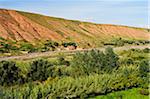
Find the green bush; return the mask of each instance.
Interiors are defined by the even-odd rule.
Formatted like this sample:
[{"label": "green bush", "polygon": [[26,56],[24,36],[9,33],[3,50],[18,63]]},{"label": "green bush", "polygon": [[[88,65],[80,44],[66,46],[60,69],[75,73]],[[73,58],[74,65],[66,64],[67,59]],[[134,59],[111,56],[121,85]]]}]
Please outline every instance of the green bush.
[{"label": "green bush", "polygon": [[149,70],[149,61],[147,60],[143,60],[140,62],[139,71],[141,76],[143,77],[147,77]]},{"label": "green bush", "polygon": [[52,69],[51,69],[53,65],[48,62],[47,60],[39,59],[40,60],[36,60],[31,63],[31,68],[28,74],[28,79],[31,80],[35,81],[36,80],[41,80],[39,81],[45,80],[50,76],[52,75]]},{"label": "green bush", "polygon": [[65,47],[72,46],[77,47],[77,43],[73,42],[65,42],[61,44]]},{"label": "green bush", "polygon": [[36,47],[31,44],[26,42],[24,42],[20,44],[20,46],[19,50],[24,51],[32,52],[36,52],[38,50],[35,48]]},{"label": "green bush", "polygon": [[9,44],[2,42],[0,42],[1,48],[0,49],[0,53],[11,53],[9,52],[18,50],[18,48],[17,47],[12,45],[13,44]]},{"label": "green bush", "polygon": [[116,55],[111,47],[107,47],[109,48],[106,48],[105,53],[105,57],[106,55],[105,60],[106,64],[105,67],[106,65],[106,70],[110,71],[115,68],[118,68],[118,62],[119,58],[117,54]]},{"label": "green bush", "polygon": [[17,64],[11,61],[1,61],[0,64],[0,84],[3,85],[13,85],[19,83],[24,83],[24,78],[20,75],[21,73],[20,74],[21,70],[15,65]]},{"label": "green bush", "polygon": [[107,48],[104,54],[103,52],[102,52],[98,50],[93,50],[86,52],[82,53],[78,53],[74,55],[73,59],[71,65],[72,63],[72,66],[80,70],[78,71],[81,72],[82,72],[86,74],[90,74],[92,72],[98,72],[96,73],[103,72],[111,72],[113,69],[118,67],[118,59],[119,59],[117,55],[114,53],[112,48]]},{"label": "green bush", "polygon": [[51,49],[52,51],[56,50],[54,49],[59,46],[59,43],[58,43],[54,41],[47,40],[44,45],[46,49],[50,49],[49,50]]},{"label": "green bush", "polygon": [[60,56],[58,59],[58,65],[64,65],[69,66],[70,64],[70,62],[66,60],[65,59],[65,58]]},{"label": "green bush", "polygon": [[133,59],[127,59],[126,64],[129,65],[134,64],[134,63]]},{"label": "green bush", "polygon": [[0,53],[7,53],[10,52],[4,49],[6,48],[0,48]]},{"label": "green bush", "polygon": [[149,90],[147,89],[142,89],[141,91],[140,89],[140,94],[143,95],[147,95],[148,97],[149,93]]},{"label": "green bush", "polygon": [[146,48],[142,50],[144,51],[142,52],[146,53],[150,53],[150,49],[148,48]]}]

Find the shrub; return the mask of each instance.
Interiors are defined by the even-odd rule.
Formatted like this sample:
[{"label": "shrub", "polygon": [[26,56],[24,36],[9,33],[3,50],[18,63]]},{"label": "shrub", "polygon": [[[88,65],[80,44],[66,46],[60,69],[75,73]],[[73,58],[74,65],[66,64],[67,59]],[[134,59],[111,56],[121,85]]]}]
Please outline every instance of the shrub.
[{"label": "shrub", "polygon": [[104,62],[103,58],[105,57],[104,53],[99,51],[100,50],[93,50],[91,51],[82,53],[78,53],[74,55],[72,62],[72,66],[78,69],[80,69],[79,73],[81,71],[86,74],[89,74],[91,72],[99,72],[104,66]]},{"label": "shrub", "polygon": [[58,47],[59,45],[60,44],[54,41],[47,40],[45,44],[43,44],[47,47],[49,47],[55,49],[55,47]]},{"label": "shrub", "polygon": [[106,70],[110,71],[114,68],[118,68],[118,62],[119,58],[117,54],[116,55],[111,47],[107,47],[109,48],[106,48],[105,53],[105,57],[106,55],[105,60],[106,64],[105,67],[106,65]]},{"label": "shrub", "polygon": [[59,43],[55,42],[53,42],[54,46],[58,47],[59,45]]},{"label": "shrub", "polygon": [[149,93],[149,90],[147,89],[142,89],[141,91],[140,89],[140,94],[143,95],[147,95],[148,97]]},{"label": "shrub", "polygon": [[45,80],[50,76],[52,75],[51,67],[54,66],[47,61],[48,60],[38,59],[40,60],[36,60],[31,63],[31,68],[28,74],[28,79],[31,80],[35,81],[36,80],[41,80],[39,81]]},{"label": "shrub", "polygon": [[147,77],[149,70],[149,61],[147,60],[142,60],[140,63],[139,70],[141,77]]},{"label": "shrub", "polygon": [[98,50],[93,50],[86,52],[82,53],[78,53],[74,55],[72,62],[72,66],[78,69],[80,69],[79,73],[80,71],[81,73],[81,71],[85,73],[85,74],[89,74],[91,72],[98,72],[96,73],[103,72],[111,72],[113,69],[118,67],[118,59],[119,59],[117,55],[113,52],[112,48],[107,48],[106,51],[105,55],[103,52],[102,52]]},{"label": "shrub", "polygon": [[49,46],[47,47],[52,47],[53,49],[54,46],[52,42],[51,41],[47,41],[44,45]]},{"label": "shrub", "polygon": [[19,50],[20,49],[22,51],[24,51],[33,52],[35,49],[33,45],[29,43],[25,42],[21,43]]},{"label": "shrub", "polygon": [[127,65],[134,64],[134,63],[133,59],[127,59],[126,62]]},{"label": "shrub", "polygon": [[61,44],[65,47],[72,46],[74,46],[76,48],[77,47],[77,43],[73,42],[65,42]]},{"label": "shrub", "polygon": [[0,53],[8,53],[7,49],[6,51],[5,49],[6,48],[0,48]]},{"label": "shrub", "polygon": [[58,65],[64,65],[69,66],[70,64],[70,62],[64,59],[66,58],[62,57],[59,57],[58,60]]},{"label": "shrub", "polygon": [[3,53],[8,53],[12,50],[17,50],[17,47],[16,46],[12,46],[11,44],[4,43],[2,41],[0,45],[3,47],[0,48],[0,52]]},{"label": "shrub", "polygon": [[19,83],[23,83],[24,81],[23,77],[20,75],[20,71],[22,71],[17,67],[15,63],[10,61],[1,61],[0,64],[0,84],[3,85],[11,85]]},{"label": "shrub", "polygon": [[150,49],[148,48],[146,48],[144,49],[143,50],[144,53],[149,53],[150,51]]}]

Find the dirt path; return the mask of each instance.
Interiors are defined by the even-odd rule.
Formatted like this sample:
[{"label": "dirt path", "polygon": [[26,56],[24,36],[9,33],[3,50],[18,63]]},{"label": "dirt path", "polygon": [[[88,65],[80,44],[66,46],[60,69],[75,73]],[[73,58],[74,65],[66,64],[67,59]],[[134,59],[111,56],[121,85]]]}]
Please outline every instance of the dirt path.
[{"label": "dirt path", "polygon": [[[91,50],[93,49],[81,49],[79,50],[71,50],[67,51],[69,50],[55,51],[41,52],[34,53],[24,54],[26,55],[14,56],[0,57],[0,61],[5,60],[9,60],[18,59],[16,60],[30,59],[40,57],[56,57],[60,54],[58,53],[68,53],[72,54],[70,53],[82,52]],[[142,49],[146,48],[150,48],[150,46],[146,45],[147,46],[128,46],[118,47],[112,48],[116,51],[117,50],[128,50],[134,48]],[[101,50],[105,50],[105,46],[104,48],[93,48],[96,49]]]}]

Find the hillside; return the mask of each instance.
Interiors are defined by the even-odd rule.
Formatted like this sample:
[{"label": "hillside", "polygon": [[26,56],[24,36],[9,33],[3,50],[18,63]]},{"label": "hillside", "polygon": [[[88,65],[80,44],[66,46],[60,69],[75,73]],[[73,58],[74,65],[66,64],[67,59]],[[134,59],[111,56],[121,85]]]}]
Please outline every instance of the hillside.
[{"label": "hillside", "polygon": [[37,43],[35,42],[40,41],[51,40],[60,42],[63,41],[72,41],[77,42],[81,44],[88,44],[86,43],[94,44],[98,44],[105,40],[106,41],[115,38],[119,37],[127,39],[135,39],[148,40],[150,36],[150,34],[147,29],[130,27],[126,26],[113,25],[99,24],[90,23],[71,20],[66,20],[66,19],[50,17],[37,14],[30,13],[12,10],[0,9],[0,37],[4,39],[15,41],[25,41],[33,43]]}]

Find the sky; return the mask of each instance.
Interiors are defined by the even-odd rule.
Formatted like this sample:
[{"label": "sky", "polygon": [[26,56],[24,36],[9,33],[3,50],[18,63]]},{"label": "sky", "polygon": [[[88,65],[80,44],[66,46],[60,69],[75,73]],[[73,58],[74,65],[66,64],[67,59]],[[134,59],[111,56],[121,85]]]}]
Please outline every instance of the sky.
[{"label": "sky", "polygon": [[111,24],[124,25],[138,27],[144,27],[148,28],[148,9],[150,9],[150,7],[148,7],[148,0],[0,0],[0,8],[11,9],[23,11],[32,12],[46,15],[51,16],[64,18],[69,19],[85,21],[92,22],[100,24]]}]

